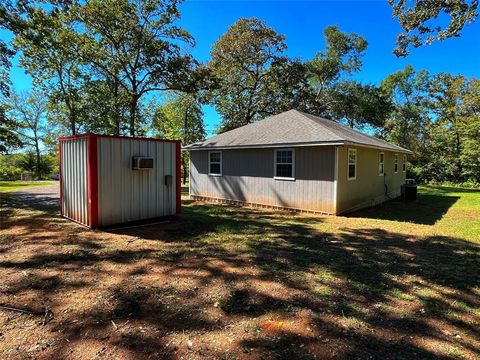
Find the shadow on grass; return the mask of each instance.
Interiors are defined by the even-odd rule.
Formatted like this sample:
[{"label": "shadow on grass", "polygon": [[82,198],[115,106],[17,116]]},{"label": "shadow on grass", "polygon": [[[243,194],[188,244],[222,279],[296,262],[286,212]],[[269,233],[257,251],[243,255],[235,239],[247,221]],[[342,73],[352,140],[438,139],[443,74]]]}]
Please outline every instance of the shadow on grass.
[{"label": "shadow on grass", "polygon": [[[185,207],[179,222],[134,229],[117,230],[114,234],[135,236],[141,243],[130,249],[119,243],[117,247],[85,246],[74,254],[57,247],[48,254],[37,253],[14,261],[0,261],[0,270],[39,271],[45,269],[63,271],[67,276],[33,277],[29,280],[8,280],[5,284],[6,292],[19,298],[27,291],[34,291],[37,300],[52,297],[59,291],[79,291],[83,288],[93,291],[96,302],[64,316],[48,325],[60,329],[68,341],[52,350],[51,358],[68,357],[70,343],[100,339],[112,346],[129,351],[137,358],[179,358],[178,348],[168,346],[174,336],[197,336],[207,342],[210,337],[222,337],[235,331],[236,343],[232,357],[271,358],[382,358],[448,358],[424,346],[425,340],[457,345],[473,353],[479,353],[479,329],[474,325],[480,321],[478,290],[480,282],[480,246],[453,237],[431,236],[421,238],[376,228],[342,228],[335,232],[322,231],[323,218],[303,217],[287,213],[260,211],[224,206],[193,205]],[[273,333],[258,330],[259,318],[292,319],[296,326]],[[221,358],[224,354],[210,344],[193,348],[197,357]],[[441,331],[446,328],[463,335],[454,341]],[[101,293],[85,279],[94,275],[96,284],[104,284]],[[112,332],[111,320],[124,327]],[[116,282],[108,282],[114,275],[112,268],[118,271]],[[308,318],[308,325],[300,321],[304,317]],[[181,354],[187,359],[189,349]]]},{"label": "shadow on grass", "polygon": [[[447,212],[461,197],[448,195],[436,188],[431,190],[425,188],[419,190],[418,196],[416,201],[403,201],[400,197],[376,206],[359,210],[345,215],[346,217],[365,218],[377,219],[395,221],[409,222],[419,224],[432,225],[441,219]],[[467,189],[461,189],[464,191]]]}]

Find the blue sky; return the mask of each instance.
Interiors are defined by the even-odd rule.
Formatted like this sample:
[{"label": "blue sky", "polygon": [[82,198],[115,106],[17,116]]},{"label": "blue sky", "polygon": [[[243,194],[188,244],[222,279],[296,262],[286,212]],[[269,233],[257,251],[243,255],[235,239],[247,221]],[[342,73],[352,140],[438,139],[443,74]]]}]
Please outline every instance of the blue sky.
[{"label": "blue sky", "polygon": [[[407,58],[397,58],[392,53],[397,33],[401,30],[396,20],[392,18],[392,12],[387,0],[373,0],[369,1],[351,0],[325,1],[321,0],[303,1],[226,1],[186,0],[180,7],[182,14],[180,24],[194,36],[196,45],[191,51],[198,60],[204,62],[208,61],[212,44],[240,17],[256,17],[264,20],[279,33],[285,35],[288,48],[286,52],[289,56],[304,59],[310,59],[320,50],[324,49],[323,29],[330,25],[338,25],[342,31],[355,32],[365,37],[369,44],[363,63],[363,69],[354,77],[363,82],[378,84],[385,76],[410,64],[416,69],[426,69],[433,73],[441,72],[460,73],[469,77],[480,77],[480,19],[465,28],[460,38],[450,39],[417,49],[413,49]],[[11,75],[14,86],[17,90],[28,89],[32,83],[23,73],[21,69],[14,68]],[[212,107],[205,107],[205,121],[210,135],[221,120]],[[6,34],[0,32],[1,37]]]}]

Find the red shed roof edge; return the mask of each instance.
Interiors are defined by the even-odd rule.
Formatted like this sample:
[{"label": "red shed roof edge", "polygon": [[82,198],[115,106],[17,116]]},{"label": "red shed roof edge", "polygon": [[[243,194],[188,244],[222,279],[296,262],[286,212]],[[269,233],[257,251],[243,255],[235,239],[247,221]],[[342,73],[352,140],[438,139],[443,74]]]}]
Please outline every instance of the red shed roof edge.
[{"label": "red shed roof edge", "polygon": [[86,134],[82,134],[67,136],[63,136],[58,138],[59,141],[66,141],[74,139],[82,138],[87,137],[93,137],[116,138],[123,139],[138,140],[154,141],[163,142],[167,142],[180,143],[180,140],[176,140],[164,139],[154,138],[135,136],[113,135],[104,134],[84,133]]}]

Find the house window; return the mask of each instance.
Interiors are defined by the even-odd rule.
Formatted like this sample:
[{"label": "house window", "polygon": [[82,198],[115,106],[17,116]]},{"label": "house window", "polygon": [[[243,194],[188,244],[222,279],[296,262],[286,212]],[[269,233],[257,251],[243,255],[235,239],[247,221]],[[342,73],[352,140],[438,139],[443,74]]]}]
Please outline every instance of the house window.
[{"label": "house window", "polygon": [[380,154],[379,152],[378,166],[379,176],[384,176],[384,154],[382,151]]},{"label": "house window", "polygon": [[221,176],[222,174],[222,152],[216,151],[213,151],[209,152],[209,175],[216,176]]},{"label": "house window", "polygon": [[405,155],[403,155],[403,161],[402,168],[403,172],[406,172],[406,168],[407,156]]},{"label": "house window", "polygon": [[395,154],[394,161],[394,173],[398,173],[398,154]]},{"label": "house window", "polygon": [[348,149],[348,180],[352,180],[356,179],[356,170],[357,154],[357,150],[355,149]]},{"label": "house window", "polygon": [[275,171],[274,178],[282,180],[294,180],[294,150],[275,150],[274,155],[274,165]]}]

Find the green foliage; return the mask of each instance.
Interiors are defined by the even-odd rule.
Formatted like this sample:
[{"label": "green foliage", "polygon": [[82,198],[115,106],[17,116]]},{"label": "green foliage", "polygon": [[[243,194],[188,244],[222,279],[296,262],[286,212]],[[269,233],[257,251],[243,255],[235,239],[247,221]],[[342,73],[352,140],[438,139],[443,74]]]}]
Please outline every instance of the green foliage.
[{"label": "green foliage", "polygon": [[[452,37],[458,37],[465,25],[474,21],[478,16],[478,0],[472,0],[431,1],[419,0],[409,1],[401,0],[388,0],[393,9],[393,14],[398,20],[404,32],[397,36],[397,46],[394,52],[397,56],[408,56],[409,46],[417,47],[430,44],[436,40],[443,40]],[[449,24],[442,28],[442,25],[435,24],[435,20],[443,15],[449,16]],[[441,23],[440,19],[436,22]]]},{"label": "green foliage", "polygon": [[418,169],[418,173],[413,177],[419,181],[431,174],[434,169],[420,168],[427,165],[433,150],[430,138],[430,133],[431,121],[427,104],[429,81],[429,74],[425,71],[416,72],[411,66],[406,66],[404,70],[398,71],[386,77],[381,84],[384,93],[388,94],[392,103],[392,111],[385,121],[382,135],[389,141],[411,150],[414,154],[408,158],[410,163],[408,167],[412,171],[412,167]]},{"label": "green foliage", "polygon": [[10,181],[19,180],[21,176],[22,171],[23,170],[18,167],[8,164],[2,162],[4,161],[0,162],[0,180],[6,181]]},{"label": "green foliage", "polygon": [[386,118],[389,114],[391,110],[391,103],[389,98],[382,89],[372,85],[363,85],[355,81],[343,81],[334,85],[330,95],[332,100],[329,112],[330,112],[333,118],[340,120],[344,119],[351,128],[360,128],[367,125],[379,128],[383,126]]},{"label": "green foliage", "polygon": [[51,122],[72,134],[88,131],[114,133],[118,134],[127,131],[132,135],[142,134],[144,122],[142,115],[143,99],[148,92],[176,89],[194,92],[205,77],[204,71],[191,56],[182,51],[180,44],[194,45],[192,37],[174,23],[179,17],[178,0],[97,0],[86,2],[63,1],[47,6],[28,1],[17,11],[16,22],[22,26],[12,26],[16,47],[22,51],[21,64],[34,79],[34,83],[48,93],[50,117]]},{"label": "green foliage", "polygon": [[290,59],[283,55],[286,45],[283,36],[278,34],[264,22],[254,18],[250,19],[242,19],[232,25],[228,30],[214,45],[209,68],[217,80],[217,86],[208,92],[207,101],[213,104],[222,117],[219,133],[251,123],[264,117],[294,108],[329,118],[346,121],[352,126],[361,127],[366,124],[376,127],[381,126],[386,115],[390,110],[390,102],[380,89],[372,85],[364,85],[344,78],[361,69],[362,58],[367,46],[366,40],[357,34],[341,32],[337,26],[329,26],[324,30],[326,49],[317,53],[313,60],[303,63],[298,60]]},{"label": "green foliage", "polygon": [[55,118],[71,134],[75,134],[80,130],[82,123],[79,113],[80,109],[83,105],[82,101],[83,97],[81,90],[83,80],[87,77],[87,73],[74,49],[78,42],[76,31],[69,27],[71,23],[71,14],[63,8],[46,10],[40,6],[29,6],[28,15],[23,22],[22,30],[14,32],[16,36],[14,42],[16,47],[23,52],[20,61],[22,66],[33,79],[35,85],[42,88],[49,96],[49,104],[51,116]]},{"label": "green foliage", "polygon": [[0,103],[0,154],[5,154],[12,150],[21,147],[22,143],[16,131],[17,123],[6,115],[6,109],[8,108],[6,103]]},{"label": "green foliage", "polygon": [[177,6],[178,0],[94,0],[74,7],[72,11],[75,22],[85,30],[80,35],[78,51],[80,58],[97,72],[110,79],[125,91],[128,100],[129,112],[129,135],[135,135],[138,116],[140,99],[149,92],[175,89],[179,90],[194,91],[198,80],[195,73],[196,63],[190,55],[182,54],[180,43],[193,44],[193,39],[187,32],[174,24],[180,15]]},{"label": "green foliage", "polygon": [[[20,179],[21,174],[27,172],[36,174],[37,169],[37,163],[36,154],[32,152],[28,152],[24,154],[18,154],[0,155],[0,180],[12,181]],[[58,158],[56,154],[46,154],[40,156],[40,175],[37,180],[48,179],[54,174],[58,174]]]},{"label": "green foliage", "polygon": [[45,172],[43,166],[41,156],[43,140],[52,128],[46,123],[47,101],[44,94],[39,92],[34,92],[18,94],[12,94],[9,99],[9,110],[7,116],[15,120],[15,132],[25,147],[34,151],[36,160],[34,170],[36,178],[40,179]]},{"label": "green foliage", "polygon": [[469,80],[459,75],[455,76],[441,73],[432,78],[430,89],[430,106],[436,117],[434,124],[434,140],[439,151],[436,160],[445,163],[445,167],[448,171],[445,178],[439,180],[450,180],[465,181],[470,180],[480,182],[480,81],[476,79]]},{"label": "green foliage", "polygon": [[[203,121],[203,114],[200,104],[194,95],[176,92],[169,95],[166,101],[156,109],[153,118],[152,126],[155,134],[167,139],[180,139],[183,145],[191,144],[205,139],[206,133]],[[185,184],[188,171],[188,152],[182,152],[183,181]]]},{"label": "green foliage", "polygon": [[324,35],[326,43],[326,50],[318,52],[315,56],[312,61],[308,63],[312,85],[320,92],[327,87],[328,84],[339,79],[343,72],[349,74],[359,71],[362,65],[362,58],[367,48],[368,44],[364,38],[354,33],[344,33],[336,26],[330,26],[324,29]]},{"label": "green foliage", "polygon": [[211,89],[206,96],[222,116],[222,123],[218,132],[227,131],[253,122],[260,119],[269,114],[272,110],[264,95],[270,93],[269,89],[272,77],[271,69],[273,64],[281,58],[282,53],[286,48],[283,36],[278,34],[263,21],[253,18],[248,19],[240,18],[237,22],[230,26],[227,32],[214,43],[211,55],[212,59],[207,66],[217,81],[217,86]]},{"label": "green foliage", "polygon": [[454,181],[463,182],[468,181],[479,182],[480,170],[479,164],[480,160],[480,81],[447,74],[439,74],[431,76],[425,71],[416,72],[412,67],[408,66],[403,70],[390,75],[382,82],[382,88],[389,94],[395,108],[387,120],[382,134],[390,141],[412,150],[414,154],[409,159],[410,163],[408,176],[414,177],[419,181]]}]

